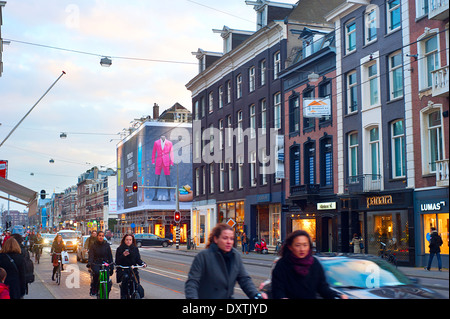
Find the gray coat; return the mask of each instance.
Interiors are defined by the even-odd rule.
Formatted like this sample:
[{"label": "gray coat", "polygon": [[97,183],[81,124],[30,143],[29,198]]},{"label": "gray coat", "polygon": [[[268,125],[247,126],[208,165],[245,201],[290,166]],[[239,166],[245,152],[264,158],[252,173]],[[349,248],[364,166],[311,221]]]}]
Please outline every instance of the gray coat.
[{"label": "gray coat", "polygon": [[234,247],[230,253],[232,254],[230,272],[228,272],[225,260],[217,245],[212,243],[209,248],[204,250],[197,254],[192,264],[188,275],[188,279],[185,284],[185,295],[187,299],[232,299],[233,297],[235,283],[238,282],[241,288],[249,298],[254,298],[258,292],[244,266],[239,252]]}]

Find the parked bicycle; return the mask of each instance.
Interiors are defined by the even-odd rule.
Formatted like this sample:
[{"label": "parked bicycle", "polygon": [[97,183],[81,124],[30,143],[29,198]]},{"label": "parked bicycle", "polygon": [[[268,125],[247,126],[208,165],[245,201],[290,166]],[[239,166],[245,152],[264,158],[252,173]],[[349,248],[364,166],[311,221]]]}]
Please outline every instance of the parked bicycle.
[{"label": "parked bicycle", "polygon": [[126,296],[125,300],[126,299],[142,299],[144,295],[144,291],[142,287],[140,285],[135,272],[133,269],[146,267],[145,263],[142,265],[126,266],[116,265],[116,267],[128,270],[126,274],[123,278],[121,283],[121,287],[123,285],[127,285]]},{"label": "parked bicycle", "polygon": [[382,245],[381,256],[381,258],[396,266],[397,268],[397,258],[395,253],[393,253],[391,249],[388,249],[386,244],[382,242],[379,243]]}]

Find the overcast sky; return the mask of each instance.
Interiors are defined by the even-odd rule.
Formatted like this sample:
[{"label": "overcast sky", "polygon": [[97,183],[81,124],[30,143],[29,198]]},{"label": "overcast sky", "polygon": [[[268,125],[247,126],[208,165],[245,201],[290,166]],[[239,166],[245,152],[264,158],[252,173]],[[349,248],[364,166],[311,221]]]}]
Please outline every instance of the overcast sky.
[{"label": "overcast sky", "polygon": [[[4,45],[3,58],[4,68],[0,81],[0,143],[64,70],[66,73],[10,137],[0,149],[0,159],[9,161],[8,179],[37,191],[44,189],[49,193],[60,192],[72,185],[76,185],[78,176],[94,166],[116,168],[116,147],[119,137],[118,133],[129,126],[131,120],[152,114],[153,103],[160,104],[160,113],[177,102],[192,110],[190,93],[184,85],[198,73],[197,59],[191,53],[199,48],[210,51],[222,52],[223,46],[220,34],[213,33],[211,29],[222,29],[224,25],[236,29],[256,31],[256,14],[252,6],[247,6],[244,0],[145,0],[118,1],[114,0],[8,0],[3,12],[2,39],[11,41],[10,45]],[[183,62],[172,63],[112,58],[111,68],[101,67],[99,63],[102,55],[107,56]],[[38,46],[49,46],[88,53],[84,54]],[[11,209],[23,210],[24,206],[11,203]],[[0,207],[7,208],[7,201],[0,199]],[[60,132],[67,132],[68,138],[60,139]],[[296,3],[298,0],[285,0],[284,3]]]}]

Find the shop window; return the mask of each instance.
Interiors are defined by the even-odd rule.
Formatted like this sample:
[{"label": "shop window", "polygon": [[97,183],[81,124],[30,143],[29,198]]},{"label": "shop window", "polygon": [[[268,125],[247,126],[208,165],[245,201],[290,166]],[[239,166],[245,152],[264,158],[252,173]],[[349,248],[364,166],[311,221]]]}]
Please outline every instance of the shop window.
[{"label": "shop window", "polygon": [[297,230],[303,230],[307,232],[310,236],[313,243],[313,246],[316,247],[316,221],[315,216],[311,216],[313,218],[309,218],[310,216],[306,216],[306,218],[293,219],[292,222],[292,232],[293,232]]},{"label": "shop window", "polygon": [[442,238],[443,244],[440,248],[442,254],[449,254],[449,213],[445,214],[423,214],[423,228],[424,226],[423,232],[424,240],[423,238],[424,248],[424,252],[428,255],[430,251],[429,246],[429,242],[431,231],[431,227],[434,227]]}]

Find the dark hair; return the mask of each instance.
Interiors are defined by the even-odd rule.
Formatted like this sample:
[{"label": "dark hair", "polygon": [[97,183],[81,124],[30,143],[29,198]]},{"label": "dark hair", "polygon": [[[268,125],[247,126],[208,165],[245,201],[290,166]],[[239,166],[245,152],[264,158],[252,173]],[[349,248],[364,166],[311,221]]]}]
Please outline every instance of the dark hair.
[{"label": "dark hair", "polygon": [[5,278],[6,278],[7,274],[5,270],[5,269],[0,267],[0,283],[4,282]]},{"label": "dark hair", "polygon": [[312,250],[312,241],[310,236],[307,231],[301,230],[297,230],[290,234],[289,234],[284,243],[280,251],[280,257],[284,257],[291,253],[289,247],[292,246],[293,242],[296,237],[303,236],[307,237],[309,242],[311,252]]},{"label": "dark hair", "polygon": [[125,240],[127,236],[131,236],[132,238],[132,245],[136,246],[136,242],[135,238],[133,234],[127,233],[129,234],[125,234],[122,239],[120,245],[125,245]]},{"label": "dark hair", "polygon": [[214,227],[210,233],[208,238],[208,242],[206,246],[206,248],[210,248],[209,247],[213,242],[214,244],[214,237],[219,238],[223,230],[230,230],[234,232],[234,230],[232,227],[225,223],[219,223]]},{"label": "dark hair", "polygon": [[23,243],[23,236],[19,235],[21,234],[15,233],[17,234],[13,234],[10,236],[16,239],[16,240],[19,244],[19,245]]}]

